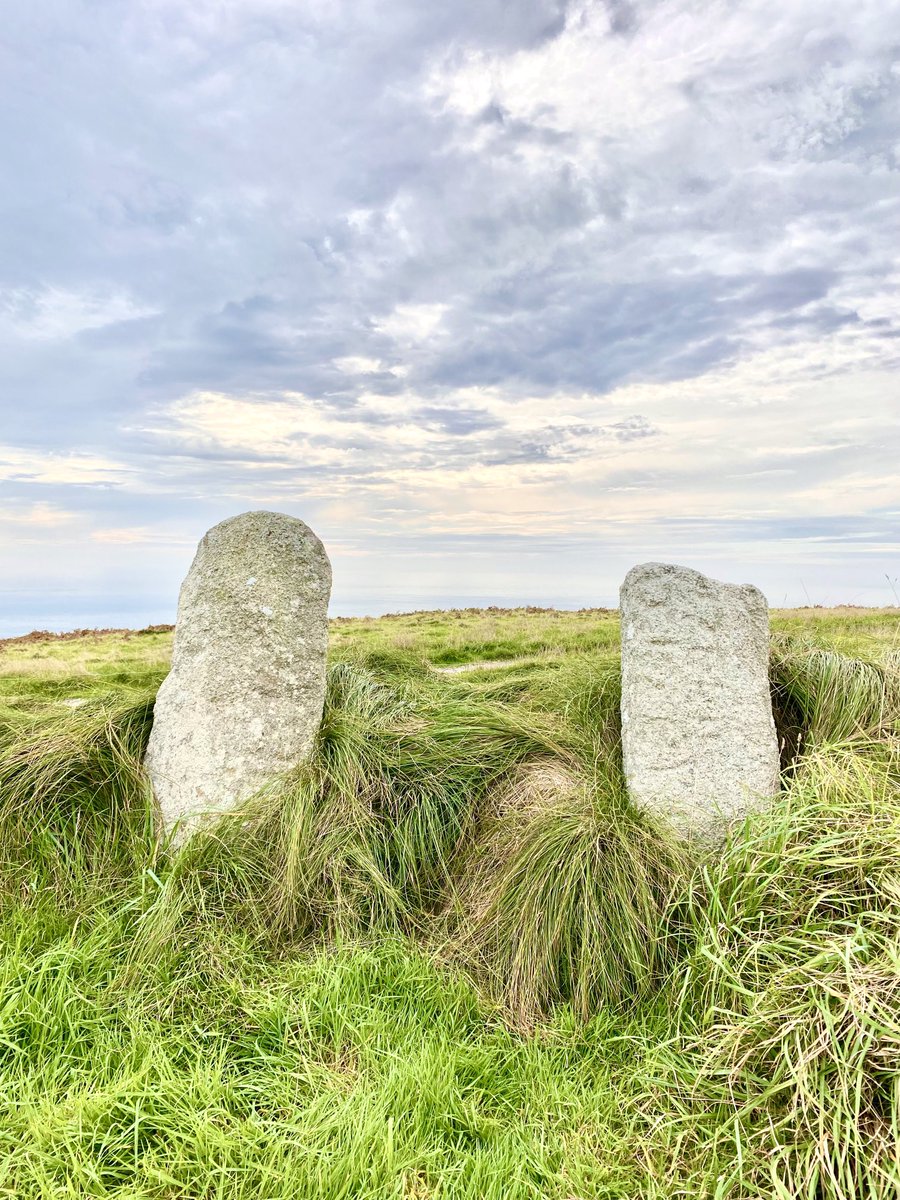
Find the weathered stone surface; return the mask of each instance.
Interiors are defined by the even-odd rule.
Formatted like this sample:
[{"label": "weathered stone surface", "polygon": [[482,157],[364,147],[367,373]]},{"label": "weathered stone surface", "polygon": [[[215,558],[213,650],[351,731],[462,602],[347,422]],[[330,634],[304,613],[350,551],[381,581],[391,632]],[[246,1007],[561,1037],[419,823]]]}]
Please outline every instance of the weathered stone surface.
[{"label": "weathered stone surface", "polygon": [[779,787],[779,752],[768,683],[769,631],[767,603],[757,588],[720,583],[688,568],[649,562],[632,569],[625,578],[620,595],[622,639],[622,729],[624,766],[629,794],[638,807],[668,822],[686,836],[712,842],[723,836],[729,824],[766,802]]},{"label": "weathered stone surface", "polygon": [[248,512],[217,524],[203,537],[180,593],[171,672],[160,687],[145,761],[166,827],[184,835],[204,817],[232,807],[308,756],[320,722],[324,699],[328,606],[332,571],[322,543],[302,521],[281,513]]}]

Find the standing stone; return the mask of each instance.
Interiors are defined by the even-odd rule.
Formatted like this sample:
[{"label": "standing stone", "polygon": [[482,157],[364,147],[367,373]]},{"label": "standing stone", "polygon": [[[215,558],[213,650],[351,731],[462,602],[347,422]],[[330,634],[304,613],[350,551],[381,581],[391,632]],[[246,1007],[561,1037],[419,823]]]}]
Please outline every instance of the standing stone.
[{"label": "standing stone", "polygon": [[768,682],[769,632],[767,601],[756,588],[718,582],[688,568],[649,562],[631,569],[624,580],[620,596],[622,639],[622,735],[624,767],[629,794],[636,805],[654,817],[665,820],[683,835],[709,842],[722,838],[729,824],[764,804],[779,787],[779,751]]},{"label": "standing stone", "polygon": [[301,520],[282,514],[257,510],[230,518],[213,527],[203,538],[180,592],[171,671],[159,689],[145,762],[167,830],[177,825],[182,838],[208,814],[219,813],[247,798],[278,775],[294,767],[309,754],[320,723],[324,701],[328,606],[332,570],[322,543]]}]

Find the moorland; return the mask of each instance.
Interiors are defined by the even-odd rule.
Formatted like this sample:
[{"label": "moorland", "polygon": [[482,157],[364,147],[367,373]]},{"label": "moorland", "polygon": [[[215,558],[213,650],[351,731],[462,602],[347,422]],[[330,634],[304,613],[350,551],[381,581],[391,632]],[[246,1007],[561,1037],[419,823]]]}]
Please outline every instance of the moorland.
[{"label": "moorland", "polygon": [[163,628],[0,643],[0,1196],[33,1198],[497,1198],[730,1197],[889,1198],[900,1190],[900,610],[841,608],[773,611],[771,685],[782,750],[783,790],[769,811],[752,817],[715,850],[688,847],[640,817],[626,800],[619,751],[619,629],[615,611],[463,610],[332,621],[326,710],[313,760],[177,851],[161,842],[141,761],[156,691],[169,666],[172,632]]}]

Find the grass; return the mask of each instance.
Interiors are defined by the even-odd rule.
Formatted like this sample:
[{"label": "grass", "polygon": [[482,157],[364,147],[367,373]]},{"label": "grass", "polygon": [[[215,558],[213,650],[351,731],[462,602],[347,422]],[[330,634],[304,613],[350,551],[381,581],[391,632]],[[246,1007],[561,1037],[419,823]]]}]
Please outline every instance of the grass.
[{"label": "grass", "polygon": [[85,636],[69,640],[23,641],[0,644],[0,726],[21,725],[64,708],[113,694],[133,698],[155,692],[168,670],[171,652],[172,633],[156,632],[146,634]]},{"label": "grass", "polygon": [[257,956],[239,937],[221,935],[138,990],[110,983],[108,968],[121,957],[128,930],[116,921],[89,935],[74,933],[37,953],[9,953],[5,979],[3,1120],[0,1124],[0,1186],[8,1196],[365,1196],[534,1197],[558,1194],[563,1181],[583,1194],[598,1180],[629,1182],[627,1169],[597,1164],[591,1140],[622,1124],[612,1080],[615,1056],[598,1069],[591,1052],[593,1038],[571,1022],[558,1018],[539,1039],[518,1038],[484,1010],[473,987],[406,942],[381,938],[375,946],[344,946],[260,967]]},{"label": "grass", "polygon": [[664,1113],[664,1142],[682,1163],[688,1149],[697,1193],[794,1196],[893,1196],[900,1190],[900,761],[895,744],[820,744],[796,778],[785,803],[732,842],[727,855],[692,878],[687,911],[691,950],[675,976],[672,1009],[679,1033],[660,1049],[661,1080],[647,1109]]},{"label": "grass", "polygon": [[[159,842],[140,762],[169,637],[163,633],[0,648],[0,1193],[4,1197],[267,1197],[462,1198],[763,1197],[886,1200],[900,1193],[900,790],[897,613],[775,614],[771,679],[786,767],[784,792],[772,809],[735,831],[723,851],[699,861],[629,809],[618,755],[618,623],[610,613],[474,612],[335,623],[325,718],[313,760],[211,832],[173,853]],[[442,675],[431,667],[501,658],[509,666]]]}]

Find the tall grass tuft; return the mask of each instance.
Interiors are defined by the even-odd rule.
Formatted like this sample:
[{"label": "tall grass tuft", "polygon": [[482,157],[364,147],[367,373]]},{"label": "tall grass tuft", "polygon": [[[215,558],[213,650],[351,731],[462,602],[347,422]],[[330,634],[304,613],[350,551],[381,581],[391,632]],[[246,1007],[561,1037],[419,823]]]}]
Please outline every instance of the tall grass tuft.
[{"label": "tall grass tuft", "polygon": [[807,745],[839,742],[855,737],[867,739],[895,729],[900,718],[900,670],[896,661],[887,656],[881,663],[846,656],[835,651],[780,638],[773,643],[770,672],[772,680],[773,703],[782,735],[795,754],[802,753]]},{"label": "tall grass tuft", "polygon": [[827,1200],[895,1197],[900,1189],[900,817],[900,760],[896,744],[858,741],[820,746],[804,760],[781,804],[733,839],[724,856],[696,874],[685,911],[694,948],[676,977],[672,1013],[680,1034],[660,1053],[661,1083],[647,1098],[671,1177],[682,1178],[689,1162],[698,1195],[805,1197]]},{"label": "tall grass tuft", "polygon": [[130,704],[115,699],[96,701],[67,714],[18,730],[0,750],[0,887],[37,898],[49,890],[63,908],[79,907],[90,895],[106,892],[114,882],[132,879],[153,855],[155,844],[155,819],[151,795],[140,765],[152,718],[152,699]]},{"label": "tall grass tuft", "polygon": [[569,1003],[583,1020],[605,1007],[631,1008],[647,997],[668,969],[671,950],[666,916],[674,889],[684,878],[688,863],[686,848],[640,820],[625,802],[620,779],[603,770],[589,776],[553,763],[523,770],[480,825],[475,851],[462,863],[458,923],[459,943],[474,959],[493,993],[524,1026],[547,1015],[556,1003]]}]

